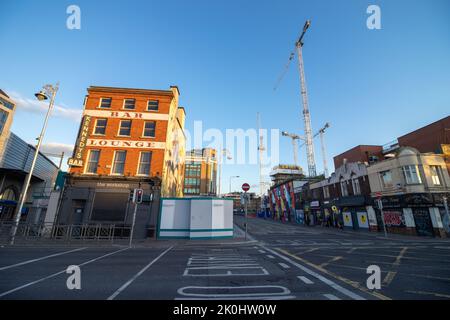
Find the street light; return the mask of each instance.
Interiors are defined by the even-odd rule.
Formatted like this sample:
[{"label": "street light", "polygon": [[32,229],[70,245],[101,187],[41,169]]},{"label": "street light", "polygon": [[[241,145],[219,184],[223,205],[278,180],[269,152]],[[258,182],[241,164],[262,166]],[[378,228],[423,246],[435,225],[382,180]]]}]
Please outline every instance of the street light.
[{"label": "street light", "polygon": [[217,191],[218,189],[218,195],[220,198],[221,194],[221,187],[222,171],[222,167],[223,159],[224,155],[226,155],[228,160],[231,160],[232,158],[228,149],[224,148],[220,150],[220,154],[218,163],[219,167],[218,169],[219,173],[218,186]]},{"label": "street light", "polygon": [[238,178],[241,176],[230,176],[229,181],[229,192],[231,195],[231,182],[233,178]]},{"label": "street light", "polygon": [[41,132],[38,138],[37,137],[38,142],[35,148],[35,153],[31,165],[30,170],[25,179],[20,196],[20,201],[15,213],[13,224],[10,235],[10,245],[14,244],[14,242],[19,222],[20,222],[21,214],[26,197],[26,196],[34,169],[39,153],[40,148],[46,129],[49,117],[53,108],[54,104],[55,97],[59,87],[59,82],[55,86],[48,84],[43,87],[39,92],[35,94],[36,98],[40,101],[46,100],[50,97],[50,101],[49,106],[44,122]]}]

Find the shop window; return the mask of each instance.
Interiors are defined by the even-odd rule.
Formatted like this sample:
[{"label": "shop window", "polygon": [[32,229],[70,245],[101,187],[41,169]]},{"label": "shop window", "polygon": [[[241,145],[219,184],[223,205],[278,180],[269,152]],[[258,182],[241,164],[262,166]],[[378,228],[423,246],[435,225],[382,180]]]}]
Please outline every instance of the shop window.
[{"label": "shop window", "polygon": [[326,199],[330,198],[329,188],[328,186],[324,186],[323,188],[324,198]]}]

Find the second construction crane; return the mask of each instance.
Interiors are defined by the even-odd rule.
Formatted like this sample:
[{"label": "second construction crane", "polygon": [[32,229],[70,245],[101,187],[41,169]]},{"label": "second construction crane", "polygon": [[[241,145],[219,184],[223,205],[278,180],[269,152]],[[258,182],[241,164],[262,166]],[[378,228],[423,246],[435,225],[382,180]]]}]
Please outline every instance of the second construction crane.
[{"label": "second construction crane", "polygon": [[[313,177],[317,175],[316,172],[316,167],[314,151],[313,138],[307,92],[303,60],[302,52],[303,42],[303,38],[305,34],[311,23],[310,20],[307,20],[303,28],[302,34],[300,36],[298,40],[295,44],[298,57],[298,66],[300,75],[301,91],[302,100],[303,108],[303,117],[305,130],[305,134],[304,138],[306,146],[307,157],[308,171],[309,176]],[[274,90],[276,90],[279,84],[286,73],[289,66],[295,55],[293,51],[289,57],[288,62],[283,72],[277,81]]]},{"label": "second construction crane", "polygon": [[306,84],[304,69],[302,52],[303,42],[303,38],[305,34],[311,23],[308,19],[303,27],[303,31],[296,44],[298,59],[298,64],[300,76],[301,86],[301,92],[303,104],[303,114],[305,130],[305,139],[307,156],[308,172],[310,177],[316,176],[316,165],[315,161],[313,139],[310,114],[308,100]]}]

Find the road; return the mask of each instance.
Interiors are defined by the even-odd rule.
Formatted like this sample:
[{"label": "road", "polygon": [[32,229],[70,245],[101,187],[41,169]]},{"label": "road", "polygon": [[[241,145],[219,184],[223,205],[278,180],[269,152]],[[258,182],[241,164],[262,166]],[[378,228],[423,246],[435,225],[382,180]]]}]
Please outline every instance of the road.
[{"label": "road", "polygon": [[[386,240],[379,234],[357,233],[317,227],[311,228],[255,219],[249,219],[248,230],[251,237],[244,241],[242,230],[235,231],[237,235],[233,240],[157,241],[138,244],[130,248],[126,246],[79,246],[43,245],[5,246],[0,248],[0,299],[98,299],[102,300],[143,299],[257,299],[341,300],[376,299],[450,299],[450,242],[446,240],[399,236]],[[366,286],[366,268],[370,265],[378,265],[381,270],[381,290],[369,290]],[[80,289],[68,290],[67,281],[71,275],[65,271],[72,265],[80,266]],[[235,216],[236,224],[242,226],[243,218]]]}]

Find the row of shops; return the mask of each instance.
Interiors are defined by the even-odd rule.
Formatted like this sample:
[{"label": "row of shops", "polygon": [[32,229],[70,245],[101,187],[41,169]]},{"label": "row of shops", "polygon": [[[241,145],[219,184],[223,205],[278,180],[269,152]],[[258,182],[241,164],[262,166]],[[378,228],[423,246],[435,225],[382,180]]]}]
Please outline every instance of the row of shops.
[{"label": "row of shops", "polygon": [[[377,199],[366,195],[350,196],[329,200],[310,200],[302,186],[308,185],[299,181],[291,181],[272,188],[265,200],[262,217],[310,226],[322,226],[365,231],[383,231],[383,219]],[[448,227],[449,223],[444,202],[445,197],[450,198],[450,193],[416,193],[403,195],[381,197],[382,209],[387,232],[411,235],[445,237],[449,232]]]}]

